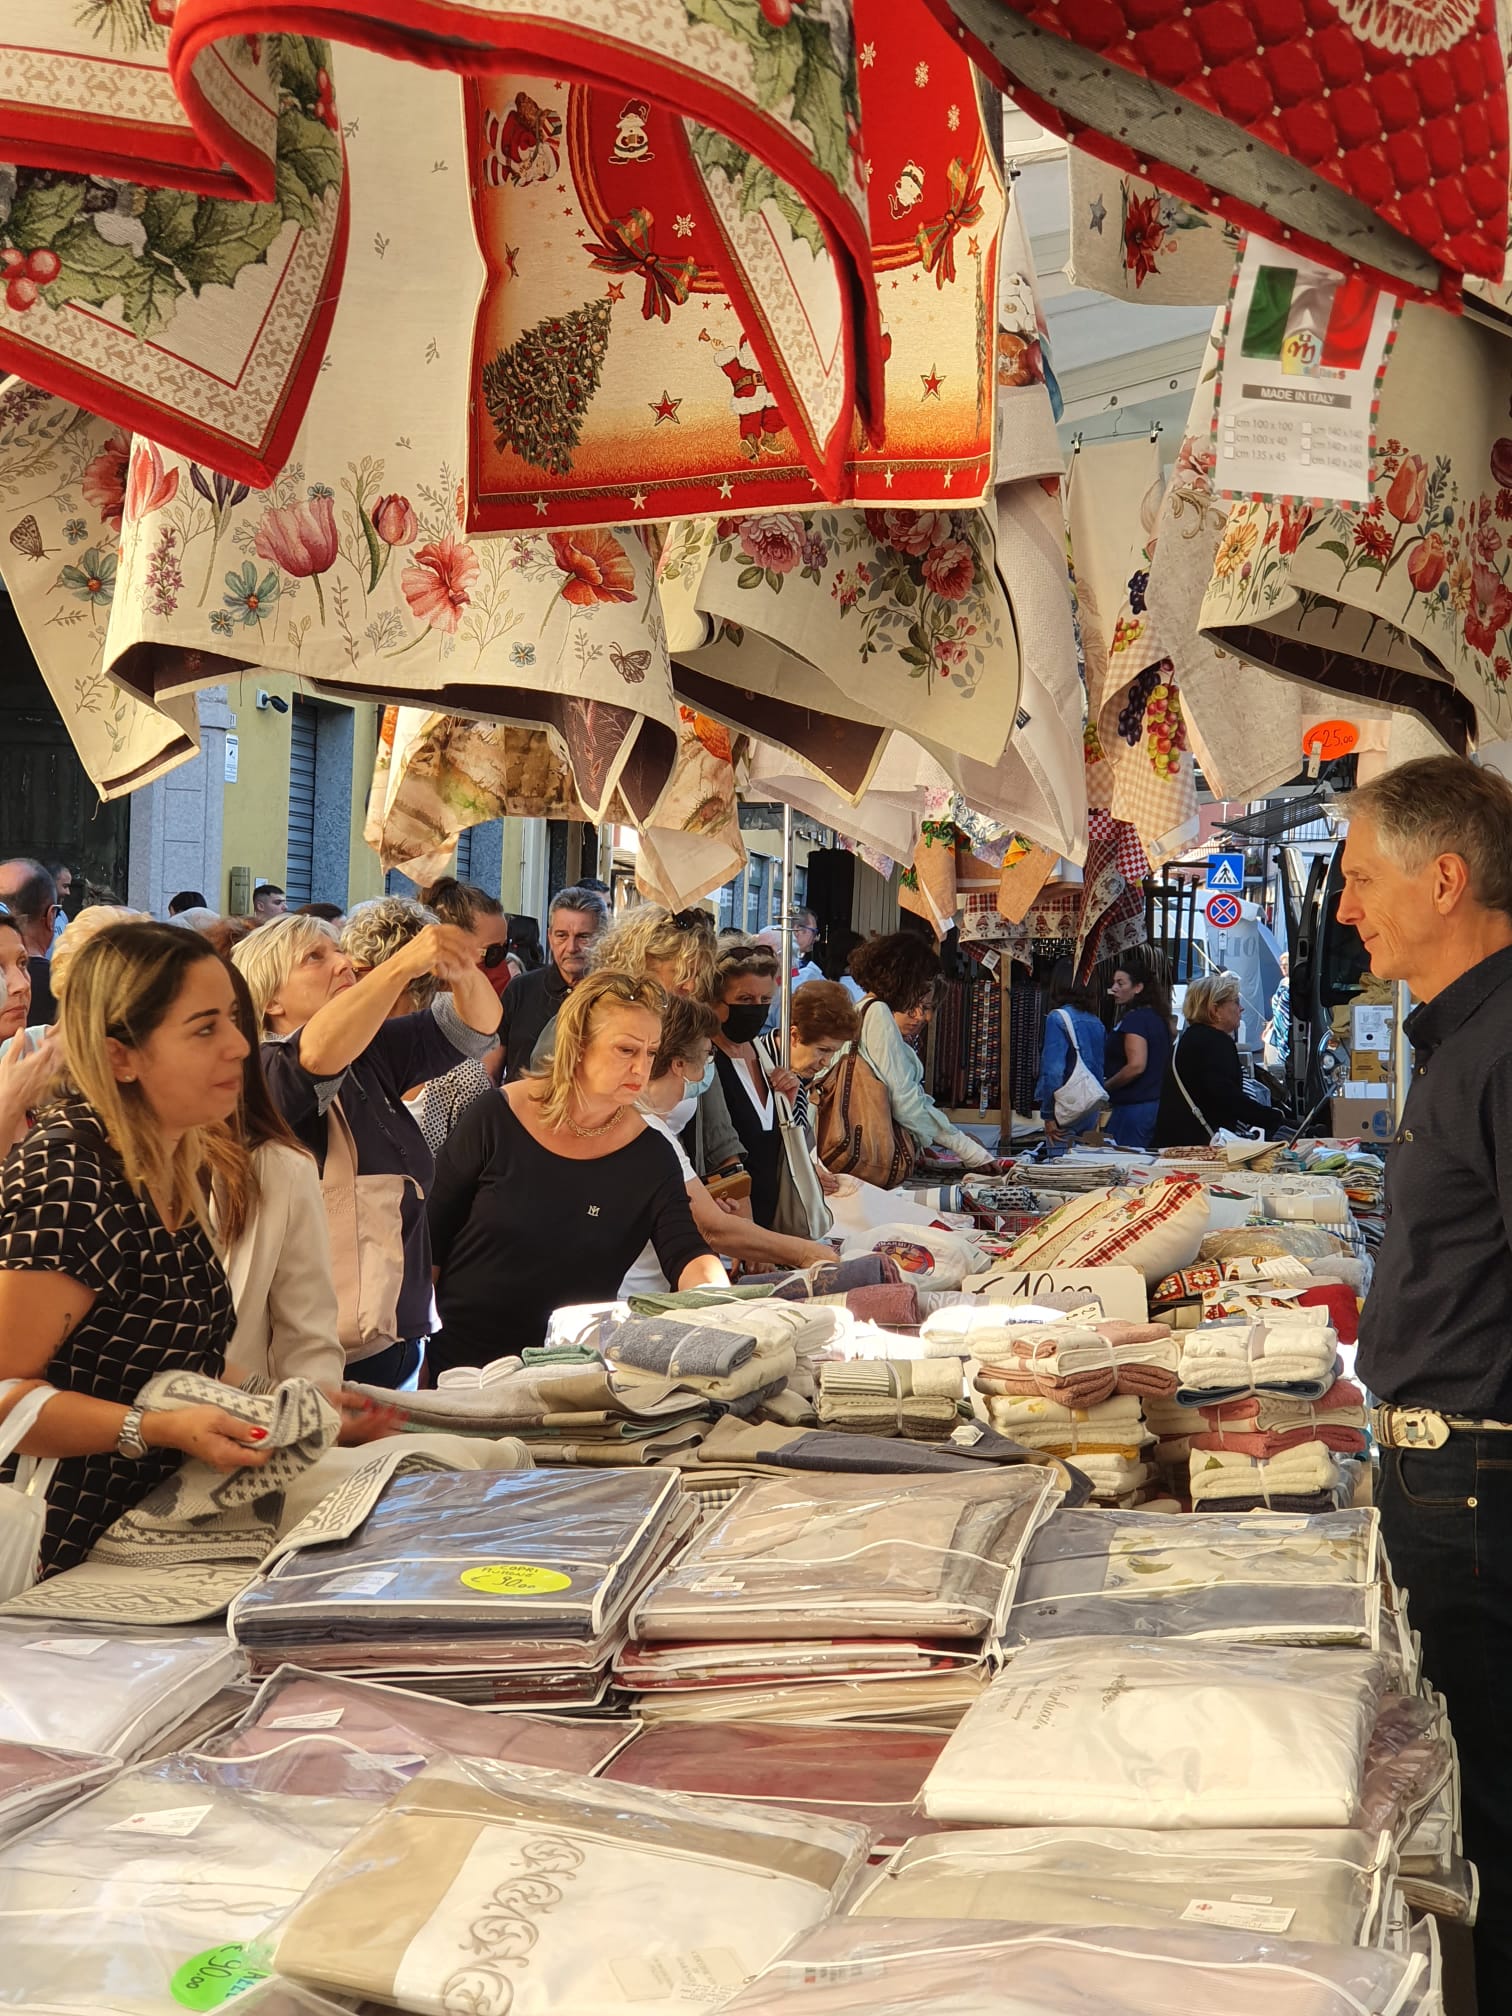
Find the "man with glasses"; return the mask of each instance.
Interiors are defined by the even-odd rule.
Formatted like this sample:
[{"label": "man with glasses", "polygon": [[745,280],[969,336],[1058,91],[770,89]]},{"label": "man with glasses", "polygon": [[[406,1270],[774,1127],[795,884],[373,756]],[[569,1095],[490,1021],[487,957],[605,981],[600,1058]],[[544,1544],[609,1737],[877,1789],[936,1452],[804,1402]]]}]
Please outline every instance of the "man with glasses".
[{"label": "man with glasses", "polygon": [[23,856],[0,863],[0,900],[19,924],[27,954],[32,983],[30,1017],[33,1024],[53,1024],[58,1014],[50,983],[50,957],[54,939],[54,926],[60,912],[56,885],[43,864]]},{"label": "man with glasses", "polygon": [[602,894],[581,884],[558,891],[551,901],[547,926],[548,963],[535,971],[516,976],[503,992],[500,1038],[505,1050],[506,1076],[512,1080],[528,1071],[537,1038],[558,1012],[568,994],[588,973],[594,942],[607,925],[608,913]]}]

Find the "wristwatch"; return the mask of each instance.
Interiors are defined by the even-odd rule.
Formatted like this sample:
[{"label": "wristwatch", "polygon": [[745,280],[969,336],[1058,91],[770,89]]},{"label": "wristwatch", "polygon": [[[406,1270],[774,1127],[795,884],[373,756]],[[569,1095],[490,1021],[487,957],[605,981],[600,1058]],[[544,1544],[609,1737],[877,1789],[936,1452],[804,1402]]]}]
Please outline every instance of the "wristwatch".
[{"label": "wristwatch", "polygon": [[121,1425],[116,1446],[120,1454],[137,1461],[149,1454],[149,1447],[142,1433],[143,1409],[138,1406],[131,1406],[127,1411]]}]

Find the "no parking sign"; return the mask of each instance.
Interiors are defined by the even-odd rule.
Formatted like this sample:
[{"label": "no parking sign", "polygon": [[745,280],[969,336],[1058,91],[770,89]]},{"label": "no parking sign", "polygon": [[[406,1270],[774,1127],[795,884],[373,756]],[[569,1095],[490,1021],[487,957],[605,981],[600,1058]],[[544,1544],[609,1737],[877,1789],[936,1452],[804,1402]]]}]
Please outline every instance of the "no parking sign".
[{"label": "no parking sign", "polygon": [[1210,898],[1205,907],[1205,914],[1209,923],[1216,928],[1228,929],[1240,920],[1241,908],[1238,899],[1232,896],[1219,894]]}]

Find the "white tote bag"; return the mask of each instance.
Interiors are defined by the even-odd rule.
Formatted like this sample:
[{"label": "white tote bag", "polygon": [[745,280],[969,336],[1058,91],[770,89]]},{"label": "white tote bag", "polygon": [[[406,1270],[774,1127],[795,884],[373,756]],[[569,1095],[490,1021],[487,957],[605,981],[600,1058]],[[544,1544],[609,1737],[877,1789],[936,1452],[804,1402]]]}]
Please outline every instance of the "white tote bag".
[{"label": "white tote bag", "polygon": [[1087,1065],[1081,1054],[1075,1031],[1074,1020],[1068,1010],[1062,1009],[1056,1012],[1064,1021],[1076,1061],[1073,1070],[1063,1085],[1055,1092],[1053,1102],[1055,1119],[1058,1125],[1068,1126],[1105,1101],[1107,1096],[1104,1086]]},{"label": "white tote bag", "polygon": [[[0,1600],[8,1600],[30,1587],[36,1578],[47,1508],[46,1494],[56,1467],[56,1459],[17,1457],[15,1479],[0,1485]],[[35,1425],[42,1410],[55,1395],[55,1389],[44,1385],[23,1397],[0,1424],[0,1463],[11,1456]]]}]

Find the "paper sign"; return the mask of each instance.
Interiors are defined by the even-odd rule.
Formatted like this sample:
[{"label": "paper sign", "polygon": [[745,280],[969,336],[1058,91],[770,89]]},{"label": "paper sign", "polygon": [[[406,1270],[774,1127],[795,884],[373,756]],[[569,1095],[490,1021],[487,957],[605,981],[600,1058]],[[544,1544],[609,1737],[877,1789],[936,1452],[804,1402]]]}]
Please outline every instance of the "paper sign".
[{"label": "paper sign", "polygon": [[174,2001],[187,2010],[198,2012],[212,2011],[269,1977],[267,1970],[250,1961],[244,1944],[236,1942],[204,1950],[181,1965],[171,1977],[169,1988]]},{"label": "paper sign", "polygon": [[328,1594],[339,1597],[365,1597],[379,1594],[397,1579],[397,1571],[366,1571],[350,1575],[329,1585]]},{"label": "paper sign", "polygon": [[312,1711],[273,1718],[268,1726],[277,1729],[314,1730],[338,1727],[344,1715],[344,1708],[337,1707],[321,1711]]},{"label": "paper sign", "polygon": [[1228,1928],[1285,1933],[1293,1921],[1295,1909],[1284,1907],[1249,1904],[1234,1900],[1192,1899],[1180,1915],[1184,1921],[1222,1926]]},{"label": "paper sign", "polygon": [[461,1572],[459,1578],[463,1585],[481,1593],[505,1595],[535,1595],[561,1592],[572,1587],[572,1578],[565,1573],[516,1562],[499,1562],[475,1566]]},{"label": "paper sign", "polygon": [[1068,1291],[1101,1304],[1102,1315],[1143,1323],[1149,1314],[1145,1278],[1137,1268],[1117,1266],[1074,1269],[1015,1268],[1010,1265],[998,1267],[967,1282],[968,1292],[980,1293],[986,1301],[1001,1303],[1026,1303],[1042,1299],[1046,1295]]},{"label": "paper sign", "polygon": [[98,1652],[108,1641],[103,1638],[42,1638],[28,1643],[24,1649],[74,1659],[84,1659]]},{"label": "paper sign", "polygon": [[212,1810],[211,1804],[205,1803],[136,1813],[107,1827],[104,1831],[138,1834],[160,1838],[188,1838]]},{"label": "paper sign", "polygon": [[1317,497],[1362,505],[1370,499],[1372,408],[1378,372],[1383,365],[1398,303],[1357,274],[1345,275],[1252,235],[1245,240],[1225,321],[1215,418],[1216,486],[1224,497]]},{"label": "paper sign", "polygon": [[1390,1051],[1392,1042],[1392,1018],[1390,1009],[1384,1006],[1367,1005],[1353,1007],[1351,1011],[1352,1033],[1352,1049],[1386,1054]]}]

